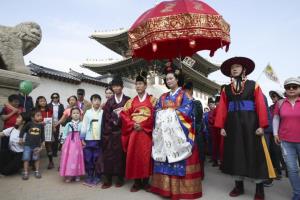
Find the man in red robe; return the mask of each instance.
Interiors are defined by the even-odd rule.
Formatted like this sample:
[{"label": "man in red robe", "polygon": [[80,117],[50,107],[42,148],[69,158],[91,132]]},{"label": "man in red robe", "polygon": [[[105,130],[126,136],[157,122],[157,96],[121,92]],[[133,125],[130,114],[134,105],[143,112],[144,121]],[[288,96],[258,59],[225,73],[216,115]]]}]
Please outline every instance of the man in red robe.
[{"label": "man in red robe", "polygon": [[133,185],[131,188],[131,192],[136,192],[143,188],[148,189],[149,188],[148,181],[152,171],[151,154],[152,144],[153,116],[156,99],[150,95],[146,94],[147,82],[147,73],[140,72],[142,73],[136,77],[136,90],[138,94],[135,98],[129,100],[125,105],[123,110],[120,114],[122,122],[122,142],[123,148],[126,153],[126,178],[135,180]]}]

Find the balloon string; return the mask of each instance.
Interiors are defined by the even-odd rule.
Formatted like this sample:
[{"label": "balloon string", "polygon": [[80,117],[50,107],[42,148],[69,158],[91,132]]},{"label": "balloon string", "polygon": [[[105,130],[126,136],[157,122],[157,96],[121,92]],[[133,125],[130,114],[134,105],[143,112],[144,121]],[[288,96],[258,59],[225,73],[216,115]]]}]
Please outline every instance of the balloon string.
[{"label": "balloon string", "polygon": [[25,93],[24,105],[24,109],[26,113],[27,112],[26,108],[26,104],[27,96]]}]

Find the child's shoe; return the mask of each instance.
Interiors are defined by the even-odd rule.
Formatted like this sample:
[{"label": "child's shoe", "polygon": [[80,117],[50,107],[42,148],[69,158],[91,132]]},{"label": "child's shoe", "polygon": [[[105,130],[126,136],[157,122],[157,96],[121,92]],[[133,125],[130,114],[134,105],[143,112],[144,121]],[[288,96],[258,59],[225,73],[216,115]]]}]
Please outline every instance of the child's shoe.
[{"label": "child's shoe", "polygon": [[76,176],[75,178],[75,182],[80,182],[81,181],[80,176]]},{"label": "child's shoe", "polygon": [[70,183],[72,179],[70,178],[72,177],[66,177],[65,179],[65,183]]},{"label": "child's shoe", "polygon": [[22,176],[22,180],[28,180],[29,179],[29,175],[28,172],[24,172]]},{"label": "child's shoe", "polygon": [[83,184],[90,187],[94,186],[93,182],[93,178],[89,176],[89,177],[86,178]]},{"label": "child's shoe", "polygon": [[98,185],[101,181],[102,180],[98,177],[94,177],[92,182],[94,185]]},{"label": "child's shoe", "polygon": [[43,177],[42,176],[40,172],[38,171],[36,171],[34,172],[35,178],[39,179]]}]

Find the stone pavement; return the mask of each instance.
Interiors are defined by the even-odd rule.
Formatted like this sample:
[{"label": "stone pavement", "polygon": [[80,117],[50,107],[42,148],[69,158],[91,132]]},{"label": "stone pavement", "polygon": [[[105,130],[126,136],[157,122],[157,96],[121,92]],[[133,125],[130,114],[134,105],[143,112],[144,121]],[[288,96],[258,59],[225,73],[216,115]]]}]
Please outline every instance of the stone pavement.
[{"label": "stone pavement", "polygon": [[[42,159],[42,172],[43,178],[39,180],[32,175],[28,181],[22,181],[20,175],[9,177],[0,177],[0,199],[3,200],[82,200],[80,199],[89,200],[150,200],[163,199],[156,195],[142,191],[135,193],[129,192],[132,182],[127,182],[127,184],[121,188],[117,188],[113,187],[103,191],[100,186],[92,188],[87,187],[79,183],[73,183],[67,184],[63,182],[56,169],[50,170],[46,170],[47,159]],[[210,167],[210,163],[206,163],[206,176],[204,181],[202,182],[203,186],[203,195],[202,200],[252,200],[255,189],[255,184],[248,181],[245,182],[246,189],[245,194],[237,198],[230,198],[227,193],[233,188],[233,181],[231,177],[223,174],[216,168]],[[284,178],[279,181],[275,181],[273,187],[267,188],[265,190],[267,200],[289,200],[291,197],[291,188],[287,178]]]}]

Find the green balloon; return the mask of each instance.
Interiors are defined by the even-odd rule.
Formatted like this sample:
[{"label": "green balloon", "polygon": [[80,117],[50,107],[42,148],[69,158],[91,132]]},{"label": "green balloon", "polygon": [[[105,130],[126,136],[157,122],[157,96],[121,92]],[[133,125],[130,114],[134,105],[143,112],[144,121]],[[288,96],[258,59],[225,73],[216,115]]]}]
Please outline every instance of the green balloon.
[{"label": "green balloon", "polygon": [[31,93],[29,92],[31,92],[33,88],[32,83],[31,81],[24,80],[26,81],[22,81],[19,86],[19,91],[22,93],[27,95]]}]

